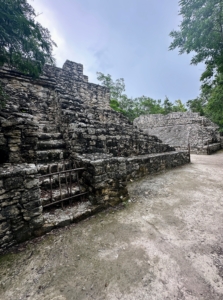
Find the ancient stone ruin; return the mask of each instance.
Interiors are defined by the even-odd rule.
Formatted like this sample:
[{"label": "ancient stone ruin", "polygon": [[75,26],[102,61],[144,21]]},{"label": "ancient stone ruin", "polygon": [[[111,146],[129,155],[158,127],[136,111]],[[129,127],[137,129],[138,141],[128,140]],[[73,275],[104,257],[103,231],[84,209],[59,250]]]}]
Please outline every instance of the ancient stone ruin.
[{"label": "ancient stone ruin", "polygon": [[[157,138],[138,129],[122,115],[112,110],[109,104],[109,91],[104,87],[88,82],[88,78],[83,75],[83,66],[74,62],[66,61],[62,69],[51,66],[46,66],[43,75],[38,79],[34,80],[14,70],[4,68],[0,70],[0,79],[9,97],[6,105],[0,112],[0,250],[32,237],[40,235],[54,228],[67,225],[106,207],[128,199],[127,180],[136,179],[148,174],[153,174],[165,169],[175,167],[189,162],[189,153],[184,151],[177,151]],[[49,208],[55,209],[52,214]]]},{"label": "ancient stone ruin", "polygon": [[179,150],[184,150],[188,149],[188,144],[190,144],[191,152],[197,154],[210,154],[220,149],[221,149],[221,140],[220,135],[218,131],[218,126],[205,117],[199,115],[199,113],[185,112],[176,112],[165,115],[160,114],[152,115],[143,115],[139,117],[134,120],[134,125],[141,129],[146,133],[150,135],[155,135],[164,142]]}]

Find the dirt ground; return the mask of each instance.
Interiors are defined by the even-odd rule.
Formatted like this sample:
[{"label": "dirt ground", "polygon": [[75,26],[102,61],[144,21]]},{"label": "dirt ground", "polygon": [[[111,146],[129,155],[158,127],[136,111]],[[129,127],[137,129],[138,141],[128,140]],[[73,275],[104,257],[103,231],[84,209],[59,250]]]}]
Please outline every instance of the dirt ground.
[{"label": "dirt ground", "polygon": [[216,300],[223,299],[223,150],[214,155],[208,156],[200,156],[192,155],[192,163],[188,165],[151,177],[129,184],[129,189],[131,202],[123,205],[122,209],[106,211],[76,225],[52,232],[41,239],[31,241],[25,246],[21,244],[19,252],[6,254],[0,257],[0,300],[16,300],[23,299],[36,300],[115,299],[129,300],[133,299],[160,300],[193,300],[197,299]]}]

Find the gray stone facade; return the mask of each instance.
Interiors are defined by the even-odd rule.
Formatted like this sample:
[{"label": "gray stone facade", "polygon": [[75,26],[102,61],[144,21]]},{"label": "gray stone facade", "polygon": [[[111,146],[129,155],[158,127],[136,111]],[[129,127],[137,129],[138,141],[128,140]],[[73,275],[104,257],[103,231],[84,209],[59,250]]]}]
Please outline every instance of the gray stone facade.
[{"label": "gray stone facade", "polygon": [[0,167],[0,250],[16,243],[24,241],[31,237],[36,229],[40,228],[43,224],[42,208],[40,200],[39,186],[39,182],[37,174],[37,167],[33,164],[12,165],[6,164]]},{"label": "gray stone facade", "polygon": [[155,135],[165,143],[170,145],[179,150],[185,150],[188,148],[188,144],[190,144],[191,150],[192,153],[201,154],[210,154],[220,149],[221,147],[220,140],[220,136],[218,130],[218,126],[205,117],[199,115],[199,113],[185,112],[176,112],[165,115],[160,114],[152,115],[143,115],[139,117],[134,120],[134,125],[141,129],[150,135]]},{"label": "gray stone facade", "polygon": [[[148,174],[153,174],[165,169],[182,165],[189,162],[189,155],[187,151],[175,151],[174,147],[164,144],[156,137],[135,128],[132,123],[122,115],[112,110],[109,104],[109,91],[104,87],[88,82],[87,76],[83,75],[83,65],[71,62],[67,60],[62,69],[46,65],[43,75],[39,79],[34,80],[16,71],[5,68],[0,69],[0,80],[9,96],[6,106],[0,112],[0,250],[33,236],[41,234],[53,228],[52,224],[47,223],[47,214],[43,215],[42,208],[44,199],[42,195],[46,188],[46,183],[39,181],[39,176],[48,174],[62,168],[63,162],[74,161],[86,169],[81,174],[81,184],[84,190],[88,192],[88,198],[94,210],[88,207],[88,211],[95,211],[100,208],[115,204],[128,198],[128,192],[126,186],[127,180],[139,178]],[[58,192],[58,179],[53,178],[53,192]],[[74,220],[74,214],[68,221],[64,219],[63,224],[67,224]]]}]

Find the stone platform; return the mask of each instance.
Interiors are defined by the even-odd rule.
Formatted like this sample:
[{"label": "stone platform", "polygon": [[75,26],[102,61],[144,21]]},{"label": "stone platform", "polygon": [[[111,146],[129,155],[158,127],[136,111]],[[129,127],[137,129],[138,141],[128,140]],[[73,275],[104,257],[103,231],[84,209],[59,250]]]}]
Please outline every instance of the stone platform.
[{"label": "stone platform", "polygon": [[179,150],[187,150],[190,143],[191,153],[198,154],[211,154],[221,149],[220,136],[218,130],[218,126],[205,117],[198,114],[200,113],[184,112],[176,112],[165,115],[160,114],[152,115],[143,115],[139,117],[134,120],[134,125],[138,128],[142,130],[150,135],[155,135],[165,143],[170,145]]},{"label": "stone platform", "polygon": [[[109,104],[110,99],[109,90],[104,87],[88,82],[87,76],[83,75],[83,66],[74,62],[66,61],[62,69],[50,66],[45,66],[44,73],[39,79],[35,80],[16,71],[6,68],[0,69],[0,81],[9,97],[5,107],[0,112],[0,236],[1,240],[0,248],[5,248],[22,241],[42,231],[47,225],[47,214],[43,215],[43,209],[44,203],[49,203],[48,190],[52,183],[53,194],[62,199],[66,198],[68,193],[75,195],[83,189],[88,195],[88,199],[92,206],[89,210],[94,211],[93,207],[106,207],[125,201],[129,197],[126,185],[128,180],[142,177],[148,174],[154,174],[163,170],[189,163],[189,155],[187,151],[176,151],[174,147],[162,142],[159,138],[148,134],[138,129],[124,116],[112,110]],[[39,180],[39,176],[45,176],[52,172],[61,171],[72,162],[85,169],[80,172],[80,185],[71,185],[68,192],[61,186],[56,178],[52,178],[52,182],[45,180]],[[26,174],[27,164],[33,173]],[[67,178],[61,175],[62,185]],[[77,173],[72,180],[77,180]],[[33,181],[34,186],[29,185]]]}]

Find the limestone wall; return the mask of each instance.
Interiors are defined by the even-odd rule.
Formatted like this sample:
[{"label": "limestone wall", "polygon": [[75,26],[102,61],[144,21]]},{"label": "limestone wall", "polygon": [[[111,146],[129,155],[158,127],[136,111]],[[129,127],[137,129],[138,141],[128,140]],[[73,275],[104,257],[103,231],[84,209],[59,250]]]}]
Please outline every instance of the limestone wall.
[{"label": "limestone wall", "polygon": [[102,122],[102,115],[97,116],[97,112],[92,109],[87,111],[89,113],[83,122],[70,121],[68,127],[67,144],[72,153],[85,153],[83,154],[98,153],[111,154],[114,156],[125,156],[125,157],[144,154],[165,152],[174,150],[174,148],[162,143],[157,137],[150,136],[133,128],[132,124],[128,124],[128,121],[120,115],[118,120],[112,119],[112,116],[117,117],[115,112],[110,113],[107,120],[106,115],[107,111],[104,110],[105,116]]},{"label": "limestone wall", "polygon": [[51,78],[53,77],[56,82],[56,90],[59,90],[63,99],[69,99],[71,98],[76,101],[81,101],[88,106],[92,106],[96,105],[102,108],[111,110],[109,103],[110,99],[110,94],[108,89],[99,85],[88,82],[87,76],[83,75],[83,67],[81,64],[77,64],[69,61],[66,61],[62,69],[50,66],[46,66],[44,71],[44,75]]},{"label": "limestone wall", "polygon": [[35,161],[36,157],[36,152],[35,152],[38,140],[37,135],[38,126],[36,122],[33,122],[29,115],[20,113],[15,113],[17,114],[12,115],[10,119],[0,118],[0,129],[1,127],[0,136],[0,163],[9,162],[14,163],[31,162]]},{"label": "limestone wall", "polygon": [[4,108],[0,112],[0,152],[2,155],[1,163],[5,162],[16,163],[30,162],[35,164],[36,160],[36,154],[38,139],[38,132],[40,128],[39,119],[48,119],[53,122],[57,122],[57,113],[58,109],[57,102],[57,94],[55,90],[55,82],[49,78],[42,78],[34,81],[18,72],[6,69],[0,69],[0,79],[8,95],[8,99]]},{"label": "limestone wall", "polygon": [[[160,114],[154,115],[143,115],[138,118],[134,119],[134,125],[141,129],[145,132],[151,135],[155,135],[164,142],[178,149],[187,149],[189,143],[190,144],[192,152],[197,153],[207,153],[209,147],[210,153],[214,148],[214,151],[220,149],[220,138],[218,130],[218,126],[205,117],[199,115],[199,113],[185,112],[186,113],[177,112],[164,115]],[[217,143],[217,146],[212,144]]]},{"label": "limestone wall", "polygon": [[188,152],[178,152],[172,151],[172,152],[153,154],[148,154],[125,158],[126,157],[96,157],[94,161],[91,156],[82,157],[82,161],[86,167],[86,171],[83,175],[85,181],[88,185],[91,191],[90,196],[92,203],[111,204],[113,205],[121,201],[127,200],[128,192],[126,188],[127,182],[131,179],[137,179],[150,174],[155,174],[159,172],[185,164],[185,162],[189,163],[190,159]]},{"label": "limestone wall", "polygon": [[37,175],[37,169],[35,165],[22,164],[16,165],[6,164],[0,168],[0,251],[12,245],[25,240],[33,236],[34,232],[43,225],[42,208],[39,195],[39,181]]}]

